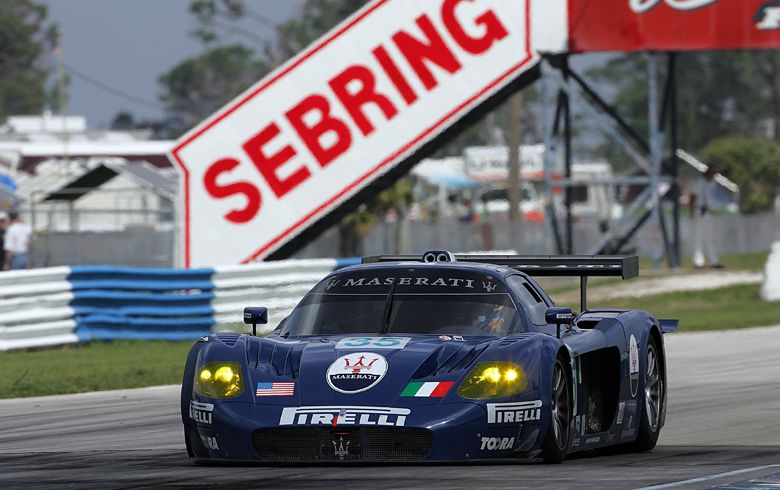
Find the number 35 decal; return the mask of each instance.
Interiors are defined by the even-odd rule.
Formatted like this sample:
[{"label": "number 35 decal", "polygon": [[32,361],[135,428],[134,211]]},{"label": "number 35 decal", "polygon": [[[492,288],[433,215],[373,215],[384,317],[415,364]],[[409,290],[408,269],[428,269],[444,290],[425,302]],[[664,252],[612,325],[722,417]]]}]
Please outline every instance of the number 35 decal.
[{"label": "number 35 decal", "polygon": [[340,340],[336,346],[336,349],[352,349],[363,348],[386,349],[403,349],[410,339],[407,337],[348,337]]}]

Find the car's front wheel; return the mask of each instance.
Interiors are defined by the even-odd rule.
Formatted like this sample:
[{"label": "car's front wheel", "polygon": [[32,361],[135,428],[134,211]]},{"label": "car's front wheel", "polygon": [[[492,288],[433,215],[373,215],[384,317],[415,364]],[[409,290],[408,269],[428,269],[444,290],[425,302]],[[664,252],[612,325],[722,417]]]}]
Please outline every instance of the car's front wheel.
[{"label": "car's front wheel", "polygon": [[630,446],[633,451],[647,451],[655,448],[660,432],[661,412],[663,408],[666,394],[661,360],[658,347],[655,338],[651,335],[648,340],[647,348],[645,352],[644,387],[641,406],[640,422],[636,441]]},{"label": "car's front wheel", "polygon": [[551,401],[551,414],[542,447],[542,457],[544,462],[550,464],[560,463],[565,457],[569,447],[572,410],[572,393],[569,374],[567,374],[566,365],[560,356],[556,360],[553,370]]}]

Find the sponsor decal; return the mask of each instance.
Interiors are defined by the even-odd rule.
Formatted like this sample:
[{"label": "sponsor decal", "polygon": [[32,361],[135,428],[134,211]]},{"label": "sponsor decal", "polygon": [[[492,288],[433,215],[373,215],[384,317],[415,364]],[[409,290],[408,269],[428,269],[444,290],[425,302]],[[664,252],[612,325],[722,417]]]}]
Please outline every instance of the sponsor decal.
[{"label": "sponsor decal", "polygon": [[406,417],[411,413],[411,409],[401,408],[362,406],[306,406],[302,407],[284,407],[278,425],[368,425],[401,427],[405,425]]},{"label": "sponsor decal", "polygon": [[600,436],[594,436],[596,437],[591,437],[587,439],[586,438],[585,444],[589,444],[596,443],[600,442]]},{"label": "sponsor decal", "polygon": [[483,288],[484,289],[488,292],[492,292],[497,288],[496,284],[495,284],[491,282],[484,282],[483,280],[482,284]]},{"label": "sponsor decal", "polygon": [[491,403],[487,404],[487,424],[502,423],[516,423],[520,422],[540,420],[542,403],[539,399],[534,401],[503,403]]},{"label": "sponsor decal", "polygon": [[754,21],[757,29],[762,30],[776,30],[780,29],[780,0],[771,0],[762,5],[757,12],[754,18]]},{"label": "sponsor decal", "polygon": [[408,384],[406,388],[402,391],[401,396],[406,397],[421,397],[440,398],[445,396],[454,383],[449,381],[444,381],[440,382],[412,382]]},{"label": "sponsor decal", "polygon": [[204,446],[209,449],[214,450],[219,450],[219,448],[216,437],[208,436],[200,436],[200,438]]},{"label": "sponsor decal", "polygon": [[639,356],[637,342],[633,334],[632,336],[631,334],[629,342],[629,357],[630,379],[631,394],[634,398],[637,393],[639,377]]},{"label": "sponsor decal", "polygon": [[439,335],[439,339],[445,341],[449,341],[453,339],[449,336],[445,335],[441,335],[440,337]]},{"label": "sponsor decal", "polygon": [[189,417],[197,423],[207,425],[212,424],[212,413],[214,408],[214,404],[198,402],[192,399],[189,408]]},{"label": "sponsor decal", "polygon": [[295,382],[258,382],[256,389],[256,396],[291,396],[294,394]]},{"label": "sponsor decal", "polygon": [[327,370],[326,377],[328,383],[334,390],[348,394],[366,391],[378,383],[384,376],[388,369],[387,361],[382,355],[368,352],[360,352],[342,356],[335,360]]},{"label": "sponsor decal", "polygon": [[209,337],[207,336],[204,336],[200,337],[195,341],[200,342],[207,342],[209,341]]},{"label": "sponsor decal", "polygon": [[620,402],[619,404],[616,422],[617,425],[622,424],[624,416],[625,408],[625,402]]},{"label": "sponsor decal", "polygon": [[453,338],[453,340],[462,342],[465,341],[464,337],[460,335],[454,335]]},{"label": "sponsor decal", "polygon": [[336,345],[336,349],[356,349],[360,348],[383,349],[403,349],[411,339],[407,337],[348,337],[340,340]]},{"label": "sponsor decal", "polygon": [[493,451],[496,450],[504,450],[511,449],[514,444],[514,437],[505,438],[491,437],[481,437],[481,444],[480,449],[483,450]]},{"label": "sponsor decal", "polygon": [[642,14],[651,10],[661,3],[664,3],[675,10],[686,11],[697,9],[716,3],[719,0],[629,0],[629,7],[636,13]]},{"label": "sponsor decal", "polygon": [[332,441],[334,448],[334,453],[339,459],[343,461],[345,457],[349,455],[349,446],[351,441],[344,441],[343,436],[340,436],[337,445],[337,441]]}]

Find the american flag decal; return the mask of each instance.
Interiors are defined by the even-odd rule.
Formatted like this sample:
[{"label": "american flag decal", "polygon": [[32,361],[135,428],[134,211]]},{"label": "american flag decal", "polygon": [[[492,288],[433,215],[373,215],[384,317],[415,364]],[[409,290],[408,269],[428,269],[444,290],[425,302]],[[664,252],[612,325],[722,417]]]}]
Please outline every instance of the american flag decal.
[{"label": "american flag decal", "polygon": [[257,382],[256,396],[291,396],[294,394],[295,382]]}]

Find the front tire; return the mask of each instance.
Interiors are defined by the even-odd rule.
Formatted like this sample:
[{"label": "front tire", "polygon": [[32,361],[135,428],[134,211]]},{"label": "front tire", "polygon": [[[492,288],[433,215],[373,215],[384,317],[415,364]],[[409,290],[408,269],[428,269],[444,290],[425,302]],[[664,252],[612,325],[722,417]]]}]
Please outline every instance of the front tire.
[{"label": "front tire", "polygon": [[640,421],[637,438],[630,448],[635,451],[649,451],[656,446],[660,431],[662,412],[665,403],[666,392],[659,348],[654,336],[650,335],[645,353],[644,374],[644,389],[642,399]]},{"label": "front tire", "polygon": [[572,393],[570,379],[565,368],[565,364],[559,356],[554,365],[552,378],[551,415],[542,446],[542,460],[548,464],[557,464],[563,461],[569,448],[572,408]]}]

